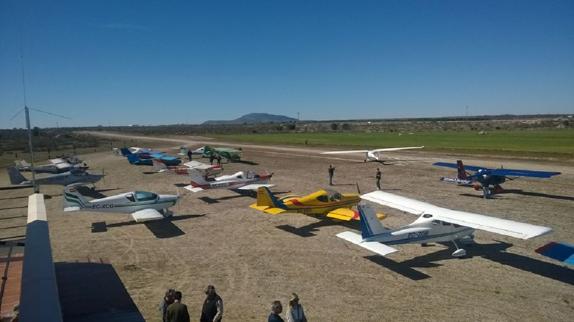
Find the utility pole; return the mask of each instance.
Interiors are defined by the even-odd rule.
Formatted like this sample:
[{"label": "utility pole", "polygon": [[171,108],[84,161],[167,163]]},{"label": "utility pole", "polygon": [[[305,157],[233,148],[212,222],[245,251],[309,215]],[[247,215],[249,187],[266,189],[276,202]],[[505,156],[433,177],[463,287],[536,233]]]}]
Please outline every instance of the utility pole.
[{"label": "utility pole", "polygon": [[30,126],[29,108],[25,105],[25,111],[26,123],[28,134],[28,142],[31,160],[32,183],[33,187],[34,193],[38,193],[39,192],[39,188],[36,184],[35,176],[34,161],[34,155],[32,141],[32,134]]}]

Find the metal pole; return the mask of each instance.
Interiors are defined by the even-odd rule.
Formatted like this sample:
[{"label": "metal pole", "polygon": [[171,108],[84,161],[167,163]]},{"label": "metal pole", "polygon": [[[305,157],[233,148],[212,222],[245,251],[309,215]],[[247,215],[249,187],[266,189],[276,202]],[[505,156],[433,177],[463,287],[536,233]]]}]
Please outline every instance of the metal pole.
[{"label": "metal pole", "polygon": [[28,141],[31,159],[32,180],[33,190],[34,188],[34,193],[38,193],[39,191],[38,187],[36,184],[35,176],[34,161],[34,155],[32,141],[32,135],[31,131],[30,124],[29,110],[27,106],[25,106],[26,126],[27,126],[28,134]]}]

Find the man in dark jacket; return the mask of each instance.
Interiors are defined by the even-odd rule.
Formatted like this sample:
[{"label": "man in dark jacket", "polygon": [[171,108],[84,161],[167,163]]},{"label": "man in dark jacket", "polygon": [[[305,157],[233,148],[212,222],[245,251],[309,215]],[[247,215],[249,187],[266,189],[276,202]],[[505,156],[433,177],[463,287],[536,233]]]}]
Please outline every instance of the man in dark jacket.
[{"label": "man in dark jacket", "polygon": [[176,291],[174,295],[174,303],[168,306],[167,311],[166,317],[168,322],[190,322],[190,318],[187,307],[186,305],[181,303],[182,295],[181,291]]},{"label": "man in dark jacket", "polygon": [[335,168],[331,165],[330,164],[328,169],[329,177],[329,185],[333,186],[333,178],[335,170]]},{"label": "man in dark jacket", "polygon": [[268,322],[285,322],[279,314],[282,313],[282,305],[280,301],[277,300],[272,303],[272,305],[271,312],[268,318]]},{"label": "man in dark jacket", "polygon": [[382,174],[379,168],[377,168],[376,177],[376,185],[378,190],[381,190],[380,182],[382,177]]},{"label": "man in dark jacket", "polygon": [[204,302],[201,315],[200,322],[218,322],[222,321],[223,307],[223,303],[221,297],[217,294],[213,285],[208,285],[205,291],[205,293],[207,296]]}]

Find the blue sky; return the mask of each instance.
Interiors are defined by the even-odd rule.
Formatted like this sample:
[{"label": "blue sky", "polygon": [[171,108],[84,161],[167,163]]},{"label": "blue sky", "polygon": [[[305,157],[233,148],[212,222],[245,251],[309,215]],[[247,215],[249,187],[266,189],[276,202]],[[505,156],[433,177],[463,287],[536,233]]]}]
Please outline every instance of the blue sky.
[{"label": "blue sky", "polygon": [[464,115],[466,105],[471,115],[495,114],[574,113],[574,1],[244,1],[32,1],[0,0],[0,129],[23,126],[23,117],[8,120],[24,103],[19,52],[23,49],[28,105],[73,118],[64,120],[33,112],[33,122],[39,126],[62,126],[197,123],[210,119],[232,119],[250,112],[266,112],[296,117],[300,111],[302,119],[336,119],[447,116]]}]

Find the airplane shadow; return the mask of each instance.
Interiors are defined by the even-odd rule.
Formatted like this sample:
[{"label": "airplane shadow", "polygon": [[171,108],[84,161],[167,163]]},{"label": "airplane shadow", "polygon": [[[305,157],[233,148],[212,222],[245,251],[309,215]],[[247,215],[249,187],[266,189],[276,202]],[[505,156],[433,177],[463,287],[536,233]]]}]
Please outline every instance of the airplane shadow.
[{"label": "airplane shadow", "polygon": [[259,165],[259,163],[251,161],[241,160],[237,161],[233,161],[233,163],[238,163],[250,165]]},{"label": "airplane shadow", "polygon": [[58,262],[54,264],[58,289],[58,294],[63,318],[67,321],[144,321],[143,317],[127,291],[113,266],[100,260],[99,262]]},{"label": "airplane shadow", "polygon": [[160,172],[152,171],[143,171],[145,172],[141,172],[146,175],[150,175],[159,173]]},{"label": "airplane shadow", "polygon": [[[514,245],[498,241],[494,243],[488,244],[472,244],[463,246],[467,249],[467,256],[458,260],[463,260],[475,257],[480,257],[508,266],[571,285],[574,285],[574,275],[570,268],[539,260],[525,256],[505,251]],[[454,249],[450,243],[445,243],[449,248],[443,249],[436,252],[414,258],[401,262],[396,262],[391,259],[376,255],[367,256],[366,258],[397,273],[414,280],[429,278],[430,276],[414,269],[413,267],[437,267],[442,265],[435,262],[439,261],[456,259],[451,256]]]},{"label": "airplane shadow", "polygon": [[173,185],[175,185],[175,186],[180,188],[183,187],[190,185],[187,183],[177,183]]},{"label": "airplane shadow", "polygon": [[21,225],[12,226],[4,227],[0,227],[0,230],[4,229],[8,229],[17,228],[26,227],[26,224]]},{"label": "airplane shadow", "polygon": [[574,201],[574,197],[570,196],[555,195],[542,193],[534,192],[524,191],[520,189],[505,189],[505,190],[497,194],[504,194],[509,193],[538,197],[542,197],[546,198],[563,200]]},{"label": "airplane shadow", "polygon": [[[315,232],[319,231],[321,227],[333,226],[335,225],[340,226],[344,226],[350,229],[359,229],[359,221],[345,221],[328,218],[323,215],[316,216],[310,216],[315,218],[319,217],[323,217],[319,221],[300,227],[296,227],[289,225],[280,225],[275,227],[287,232],[297,235],[304,238],[316,236]],[[301,214],[292,213],[295,215],[299,215]]]},{"label": "airplane shadow", "polygon": [[[171,217],[160,220],[147,222],[143,223],[154,235],[157,238],[170,238],[180,236],[186,234],[181,229],[176,226],[173,222],[193,218],[202,217],[207,214],[201,214],[199,215],[175,215]],[[106,224],[105,222],[98,222],[92,223],[92,233],[106,232],[110,228],[114,228],[126,226],[136,225],[143,224],[133,221],[128,221],[126,222],[122,222],[110,224]]]},{"label": "airplane shadow", "polygon": [[[239,195],[226,196],[218,198],[212,198],[208,196],[201,197],[197,198],[208,204],[213,204],[221,202],[219,201],[224,201],[233,199],[246,197],[257,198],[257,193],[254,191],[250,190],[230,189],[232,191],[238,194]],[[273,192],[274,195],[281,194],[289,193],[292,191],[283,191],[279,192]]]}]

